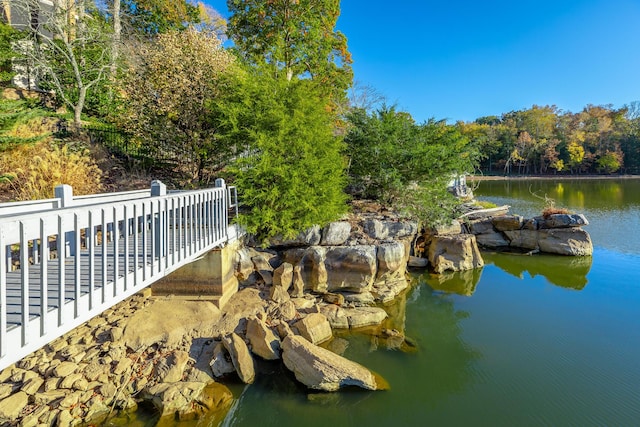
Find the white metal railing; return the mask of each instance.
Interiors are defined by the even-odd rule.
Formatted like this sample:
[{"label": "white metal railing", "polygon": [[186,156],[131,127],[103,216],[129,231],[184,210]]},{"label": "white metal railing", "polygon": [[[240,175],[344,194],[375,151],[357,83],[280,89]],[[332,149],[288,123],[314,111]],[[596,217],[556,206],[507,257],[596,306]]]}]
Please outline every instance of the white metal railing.
[{"label": "white metal railing", "polygon": [[11,204],[10,210],[0,203],[0,369],[4,368],[178,268],[192,261],[216,246],[226,243],[229,238],[229,210],[237,209],[237,193],[235,187],[227,187],[223,180],[216,180],[216,187],[203,190],[167,193],[163,183],[154,180],[151,190],[73,197],[70,187],[62,186],[56,189],[56,197],[47,210],[39,209],[46,204],[33,203]]}]

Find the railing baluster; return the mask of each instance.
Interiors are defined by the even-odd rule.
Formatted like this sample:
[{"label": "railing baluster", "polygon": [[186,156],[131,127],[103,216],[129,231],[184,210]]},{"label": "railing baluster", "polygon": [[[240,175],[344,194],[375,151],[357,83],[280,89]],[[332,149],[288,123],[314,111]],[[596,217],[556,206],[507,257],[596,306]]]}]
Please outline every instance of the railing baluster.
[{"label": "railing baluster", "polygon": [[0,232],[0,357],[5,357],[7,345],[6,341],[7,329],[7,309],[6,311],[7,303],[7,272],[8,272],[6,260],[7,252],[9,252],[8,256],[10,257],[10,251],[7,250],[7,246],[1,229]]},{"label": "railing baluster", "polygon": [[101,212],[101,263],[102,261],[101,270],[101,299],[100,304],[104,304],[106,301],[106,287],[108,279],[107,262],[107,232],[106,234],[107,226],[106,209],[102,207]]},{"label": "railing baluster", "polygon": [[40,218],[40,230],[41,248],[40,277],[40,293],[41,297],[40,316],[40,335],[43,336],[48,332],[48,279],[49,253],[49,249],[48,236],[46,230],[45,218]]},{"label": "railing baluster", "polygon": [[127,205],[124,205],[123,210],[123,228],[122,232],[124,240],[123,247],[123,261],[124,289],[125,293],[128,289],[129,269],[129,237],[130,239],[129,232],[129,210]]},{"label": "railing baluster", "polygon": [[142,253],[142,272],[143,282],[147,277],[147,257],[148,253],[147,242],[147,204],[146,202],[142,204],[142,225],[141,223],[142,229],[141,243]]},{"label": "railing baluster", "polygon": [[133,206],[133,263],[133,267],[134,287],[138,287],[138,274],[139,262],[138,258],[140,253],[138,243],[140,230],[139,229],[139,204],[135,203]]},{"label": "railing baluster", "polygon": [[58,215],[57,245],[58,283],[58,326],[62,326],[66,319],[64,307],[65,299],[65,286],[66,282],[65,267],[66,254],[65,233],[64,223],[62,215]]},{"label": "railing baluster", "polygon": [[28,258],[29,254],[28,241],[26,237],[26,232],[24,223],[21,220],[20,225],[20,258],[21,280],[21,320],[22,342],[23,347],[28,343],[29,310],[29,260]]},{"label": "railing baluster", "polygon": [[74,318],[80,317],[81,309],[79,305],[81,300],[81,252],[81,232],[79,224],[79,213],[74,213],[74,246],[75,244],[74,263]]},{"label": "railing baluster", "polygon": [[89,295],[89,308],[91,311],[94,307],[95,301],[95,279],[96,275],[95,268],[95,254],[96,234],[97,232],[94,217],[94,211],[88,211],[88,227],[86,233],[86,246],[88,251]]},{"label": "railing baluster", "polygon": [[119,233],[118,216],[118,211],[115,206],[112,210],[112,222],[113,220],[112,227],[113,233],[112,240],[113,262],[112,260],[113,268],[113,297],[116,297],[118,294],[119,272],[119,249],[118,245],[120,232]]}]

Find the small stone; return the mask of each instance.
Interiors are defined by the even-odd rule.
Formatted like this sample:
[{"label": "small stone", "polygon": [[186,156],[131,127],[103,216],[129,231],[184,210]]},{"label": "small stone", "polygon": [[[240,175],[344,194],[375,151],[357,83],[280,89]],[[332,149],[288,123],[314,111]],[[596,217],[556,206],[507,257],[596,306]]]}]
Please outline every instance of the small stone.
[{"label": "small stone", "polygon": [[81,378],[83,378],[83,374],[81,373],[73,373],[63,378],[59,384],[59,388],[64,389],[71,389],[74,383]]},{"label": "small stone", "polygon": [[112,372],[117,375],[119,375],[127,371],[133,363],[132,360],[127,357],[121,359],[113,369]]},{"label": "small stone", "polygon": [[21,389],[21,390],[29,395],[32,395],[36,393],[40,388],[43,385],[44,381],[41,377],[35,377],[37,378],[32,378],[25,382]]},{"label": "small stone", "polygon": [[24,391],[20,391],[0,401],[0,419],[4,418],[11,420],[15,420],[26,406],[28,403],[29,396]]},{"label": "small stone", "polygon": [[229,354],[221,343],[218,343],[215,347],[213,353],[212,359],[210,363],[211,370],[215,377],[222,377],[235,371],[231,358]]},{"label": "small stone", "polygon": [[123,336],[123,328],[119,327],[112,327],[110,331],[111,339],[113,342],[117,342],[121,340]]},{"label": "small stone", "polygon": [[323,300],[327,303],[332,304],[338,305],[340,306],[344,304],[345,300],[344,296],[342,294],[334,293],[327,293],[322,295]]},{"label": "small stone", "polygon": [[47,346],[50,352],[56,353],[64,348],[68,345],[67,341],[63,339],[58,339],[49,344]]},{"label": "small stone", "polygon": [[36,365],[38,361],[38,357],[26,357],[21,360],[17,362],[16,363],[16,367],[26,370],[31,370]]},{"label": "small stone", "polygon": [[57,418],[59,413],[60,413],[60,410],[56,409],[51,409],[51,410],[44,412],[39,419],[40,422],[48,426],[52,426]]},{"label": "small stone", "polygon": [[56,400],[60,399],[64,397],[68,391],[60,389],[51,390],[40,393],[36,393],[33,397],[33,403],[37,405],[45,405]]},{"label": "small stone", "polygon": [[60,407],[63,408],[69,408],[78,404],[79,401],[82,394],[83,393],[79,391],[75,391],[66,395],[60,402]]},{"label": "small stone", "polygon": [[291,298],[290,297],[287,291],[284,287],[275,285],[270,288],[270,300],[279,304],[289,300]]},{"label": "small stone", "polygon": [[117,391],[116,386],[110,383],[106,383],[108,384],[103,384],[100,388],[100,393],[103,397],[107,398],[111,398],[114,397]]},{"label": "small stone", "polygon": [[10,380],[15,383],[18,383],[23,381],[25,373],[29,371],[27,371],[19,368],[14,368]]},{"label": "small stone", "polygon": [[15,386],[14,384],[10,383],[4,383],[0,384],[0,400],[3,399],[13,393]]},{"label": "small stone", "polygon": [[174,352],[166,358],[161,360],[156,367],[156,375],[160,383],[161,382],[177,382],[182,380],[186,366],[189,360],[189,355],[186,351],[174,351]]},{"label": "small stone", "polygon": [[62,380],[61,378],[55,377],[51,377],[45,381],[44,388],[45,393],[46,391],[55,390],[59,388],[59,385]]},{"label": "small stone", "polygon": [[78,366],[75,362],[63,362],[54,368],[53,373],[54,375],[58,377],[63,378],[69,375],[77,370]]},{"label": "small stone", "polygon": [[293,267],[290,263],[284,262],[279,267],[274,270],[273,275],[273,285],[282,287],[286,292],[291,287],[293,279]]},{"label": "small stone", "polygon": [[88,388],[88,381],[84,378],[80,378],[74,382],[72,386],[73,389],[81,391],[86,391]]},{"label": "small stone", "polygon": [[70,411],[68,409],[64,409],[66,410],[63,410],[58,414],[57,425],[62,427],[63,426],[71,426],[75,424],[74,422],[74,418]]}]

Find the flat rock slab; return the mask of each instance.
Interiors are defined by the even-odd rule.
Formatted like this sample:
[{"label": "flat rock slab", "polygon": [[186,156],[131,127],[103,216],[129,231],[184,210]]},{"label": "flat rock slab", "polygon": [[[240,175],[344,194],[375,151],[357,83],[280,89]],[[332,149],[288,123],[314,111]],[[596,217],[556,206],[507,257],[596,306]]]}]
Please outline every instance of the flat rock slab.
[{"label": "flat rock slab", "polygon": [[221,312],[213,303],[206,301],[187,301],[170,298],[155,300],[150,304],[139,310],[126,320],[126,326],[124,327],[123,340],[128,347],[134,350],[146,347],[159,342],[164,342],[169,346],[174,346],[180,343],[185,335],[196,337],[209,337],[213,335],[213,325],[221,318]]}]

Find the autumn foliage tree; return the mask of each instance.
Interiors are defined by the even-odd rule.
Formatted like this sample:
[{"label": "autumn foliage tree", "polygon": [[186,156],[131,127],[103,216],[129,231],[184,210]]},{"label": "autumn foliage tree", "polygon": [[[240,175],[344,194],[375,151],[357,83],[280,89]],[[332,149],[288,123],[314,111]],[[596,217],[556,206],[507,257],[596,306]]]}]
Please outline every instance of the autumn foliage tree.
[{"label": "autumn foliage tree", "polygon": [[214,174],[226,164],[232,148],[228,145],[221,129],[226,109],[232,106],[224,100],[233,96],[241,72],[235,65],[234,56],[221,47],[220,40],[213,34],[189,29],[184,31],[171,31],[158,35],[156,39],[132,46],[131,51],[127,53],[128,67],[120,82],[123,99],[123,110],[119,117],[119,124],[133,135],[135,141],[148,150],[152,158],[170,165],[184,183],[192,185],[207,184]]}]

